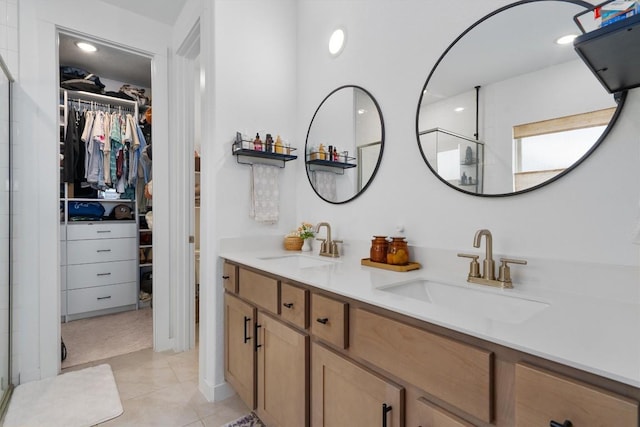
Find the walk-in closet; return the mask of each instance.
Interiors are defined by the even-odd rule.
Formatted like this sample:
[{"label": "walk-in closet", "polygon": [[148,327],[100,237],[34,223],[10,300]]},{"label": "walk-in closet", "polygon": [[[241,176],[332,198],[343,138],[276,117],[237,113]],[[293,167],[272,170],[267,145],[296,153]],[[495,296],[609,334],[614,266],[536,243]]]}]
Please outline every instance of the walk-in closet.
[{"label": "walk-in closet", "polygon": [[61,349],[62,369],[146,348],[153,347],[153,180],[151,58],[66,32],[59,32],[60,130],[60,275]]}]

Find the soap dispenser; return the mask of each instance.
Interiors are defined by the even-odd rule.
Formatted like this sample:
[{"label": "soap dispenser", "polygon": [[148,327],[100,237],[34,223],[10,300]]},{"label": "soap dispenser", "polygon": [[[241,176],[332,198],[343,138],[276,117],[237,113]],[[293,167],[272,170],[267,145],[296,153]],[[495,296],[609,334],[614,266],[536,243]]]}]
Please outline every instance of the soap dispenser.
[{"label": "soap dispenser", "polygon": [[260,138],[259,133],[256,133],[256,136],[253,143],[254,147],[254,150],[259,151],[263,151],[263,144]]}]

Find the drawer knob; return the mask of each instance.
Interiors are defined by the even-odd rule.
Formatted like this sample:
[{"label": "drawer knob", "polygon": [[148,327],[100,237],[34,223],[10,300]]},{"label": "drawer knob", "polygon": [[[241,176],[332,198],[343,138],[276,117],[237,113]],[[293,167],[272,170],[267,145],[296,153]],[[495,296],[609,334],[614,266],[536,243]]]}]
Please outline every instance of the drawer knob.
[{"label": "drawer knob", "polygon": [[323,324],[327,324],[329,319],[325,317],[326,318],[318,318],[315,320],[319,323]]},{"label": "drawer knob", "polygon": [[551,420],[549,426],[552,427],[572,427],[572,424],[570,420],[566,420],[562,423],[557,422],[553,420]]},{"label": "drawer knob", "polygon": [[289,309],[292,309],[294,305],[293,303],[283,303],[283,306]]},{"label": "drawer knob", "polygon": [[103,297],[97,297],[97,300],[102,300],[109,299],[112,297],[110,296],[105,296]]}]

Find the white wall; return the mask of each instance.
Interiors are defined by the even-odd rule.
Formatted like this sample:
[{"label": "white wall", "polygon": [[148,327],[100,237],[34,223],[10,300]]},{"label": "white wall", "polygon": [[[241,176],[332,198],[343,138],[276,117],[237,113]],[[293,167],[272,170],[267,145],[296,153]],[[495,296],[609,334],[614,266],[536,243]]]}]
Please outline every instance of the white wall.
[{"label": "white wall", "polygon": [[[324,96],[336,87],[349,83],[361,85],[377,98],[385,118],[386,140],[384,156],[376,178],[368,190],[356,200],[344,206],[328,204],[319,199],[304,180],[300,179],[298,189],[298,218],[312,222],[327,220],[332,224],[337,238],[367,240],[376,234],[393,234],[397,224],[404,224],[410,244],[456,250],[470,250],[474,231],[488,227],[494,234],[494,250],[498,253],[521,257],[536,257],[638,266],[638,247],[632,244],[631,234],[637,222],[640,145],[638,140],[640,101],[637,91],[632,91],[619,121],[604,144],[576,170],[556,183],[531,193],[505,198],[480,198],[462,194],[447,187],[432,175],[419,154],[415,132],[416,109],[420,94],[429,72],[441,54],[456,36],[478,19],[509,1],[465,0],[457,3],[455,8],[446,2],[417,0],[331,1],[300,0],[299,4],[298,27],[298,135],[302,139],[310,116]],[[336,26],[345,26],[347,33],[347,45],[339,57],[331,58],[326,49],[330,33]],[[390,209],[379,209],[383,202]]]}]

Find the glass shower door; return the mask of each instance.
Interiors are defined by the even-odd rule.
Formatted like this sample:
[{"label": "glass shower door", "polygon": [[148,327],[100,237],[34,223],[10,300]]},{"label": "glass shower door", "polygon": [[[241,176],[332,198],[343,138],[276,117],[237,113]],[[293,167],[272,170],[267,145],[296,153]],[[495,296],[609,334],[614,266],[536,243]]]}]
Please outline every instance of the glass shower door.
[{"label": "glass shower door", "polygon": [[11,102],[11,77],[1,56],[0,57],[0,110],[0,419],[5,409],[12,389],[10,377],[11,361],[11,232],[11,199],[10,195],[11,183],[11,130],[10,126],[11,118],[10,106]]}]

